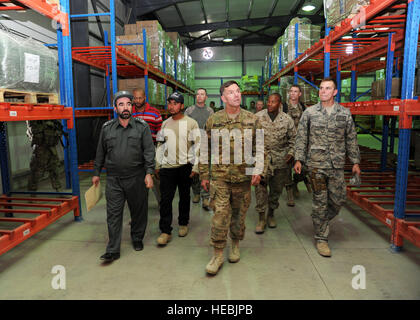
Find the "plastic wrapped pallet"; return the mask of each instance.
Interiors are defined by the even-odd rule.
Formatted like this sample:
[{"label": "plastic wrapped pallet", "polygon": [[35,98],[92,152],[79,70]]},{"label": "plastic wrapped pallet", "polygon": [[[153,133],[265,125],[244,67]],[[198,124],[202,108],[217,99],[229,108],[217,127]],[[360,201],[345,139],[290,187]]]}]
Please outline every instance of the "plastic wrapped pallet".
[{"label": "plastic wrapped pallet", "polygon": [[241,84],[241,90],[244,91],[259,92],[259,87],[260,87],[258,75],[244,75],[246,76],[242,76],[240,84]]},{"label": "plastic wrapped pallet", "polygon": [[295,32],[296,24],[298,24],[298,46],[297,50],[299,54],[310,48],[314,44],[320,40],[320,33],[322,27],[310,24],[310,20],[306,18],[293,18],[290,23],[288,27],[287,27],[283,36],[283,48],[284,53],[283,58],[283,66],[284,66],[292,61],[296,58],[296,34]]},{"label": "plastic wrapped pallet", "polygon": [[341,23],[341,21],[347,18],[351,18],[360,11],[361,7],[371,4],[369,0],[324,0],[324,15],[327,22],[328,26],[333,27]]},{"label": "plastic wrapped pallet", "polygon": [[54,93],[58,92],[58,63],[57,52],[48,48],[36,41],[29,38],[24,40],[0,29],[0,88],[7,88],[16,90],[47,93]]},{"label": "plastic wrapped pallet", "polygon": [[176,64],[177,72],[177,78],[180,82],[185,84],[185,46],[181,44],[179,48],[178,47],[177,60],[177,66]]},{"label": "plastic wrapped pallet", "polygon": [[265,55],[264,64],[264,79],[266,80],[270,78],[271,76],[269,68],[271,57],[271,50]]},{"label": "plastic wrapped pallet", "polygon": [[173,43],[169,36],[165,33],[164,34],[164,43],[165,53],[166,69],[166,73],[171,76],[175,78],[175,64],[174,60],[175,56],[175,48]]},{"label": "plastic wrapped pallet", "polygon": [[[138,34],[142,33],[143,27],[146,31],[146,38],[150,41],[150,45],[151,55],[150,64],[159,69],[163,71],[163,51],[165,39],[165,33],[157,20],[151,20],[147,21],[137,21],[136,24],[136,29],[135,29]],[[127,32],[133,32],[133,26],[128,30],[124,30]]]}]

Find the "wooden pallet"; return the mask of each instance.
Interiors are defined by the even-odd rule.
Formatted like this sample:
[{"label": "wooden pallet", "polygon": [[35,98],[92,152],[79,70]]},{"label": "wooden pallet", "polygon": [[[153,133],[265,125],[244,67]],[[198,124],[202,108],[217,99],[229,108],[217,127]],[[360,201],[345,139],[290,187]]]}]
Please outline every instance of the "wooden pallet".
[{"label": "wooden pallet", "polygon": [[56,93],[49,93],[29,92],[10,89],[0,89],[0,102],[19,102],[31,104],[59,104],[59,95]]}]

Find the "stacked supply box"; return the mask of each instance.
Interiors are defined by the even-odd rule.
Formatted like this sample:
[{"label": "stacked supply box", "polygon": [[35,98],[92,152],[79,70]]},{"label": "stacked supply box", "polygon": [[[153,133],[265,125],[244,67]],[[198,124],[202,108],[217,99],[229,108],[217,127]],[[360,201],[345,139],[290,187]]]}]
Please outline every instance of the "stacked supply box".
[{"label": "stacked supply box", "polygon": [[[154,105],[162,105],[162,98],[161,94],[159,90],[159,84],[154,80],[148,77],[148,90],[149,104]],[[141,88],[145,89],[145,78],[137,78],[133,79],[118,79],[118,86],[119,90],[124,90],[132,92],[135,88]]]},{"label": "stacked supply box", "polygon": [[282,61],[283,65],[286,65],[292,61],[296,59],[296,24],[298,29],[297,31],[298,35],[297,48],[298,54],[302,53],[308,49],[314,44],[320,40],[320,33],[322,27],[310,24],[310,20],[305,18],[295,18],[292,19],[283,36]]},{"label": "stacked supply box", "polygon": [[[124,44],[143,43],[143,34],[141,33],[139,34],[131,34],[119,36],[116,37],[116,40],[117,44]],[[121,47],[127,50],[137,56],[144,61],[146,61],[144,57],[144,45],[125,45]],[[150,40],[148,38],[146,41],[146,48],[147,62],[150,63],[151,59]]]},{"label": "stacked supply box", "polygon": [[146,37],[150,40],[151,57],[150,64],[163,71],[163,48],[165,44],[165,34],[161,26],[157,20],[151,20],[149,21],[136,21],[136,27],[137,33],[142,32],[143,28],[146,30]]},{"label": "stacked supply box", "polygon": [[333,27],[341,23],[341,21],[347,18],[351,18],[355,16],[360,10],[362,6],[366,6],[370,4],[370,0],[324,0],[324,15],[326,19],[328,26]]},{"label": "stacked supply box", "polygon": [[[383,100],[385,96],[385,79],[383,79],[372,82],[371,93],[372,100]],[[392,81],[391,94],[391,98],[400,98],[401,96],[401,78],[393,78]]]},{"label": "stacked supply box", "polygon": [[[157,20],[149,20],[147,21],[137,21],[136,24],[128,24],[124,26],[125,35],[117,38],[120,43],[125,43],[142,42],[143,36],[143,29],[146,30],[148,63],[164,72],[164,61],[166,74],[172,77],[190,87],[194,82],[194,68],[188,48],[183,45],[179,34],[175,32],[166,33]],[[143,50],[143,46],[128,46],[129,51],[141,57],[144,55]],[[165,56],[162,54],[165,48]]]}]

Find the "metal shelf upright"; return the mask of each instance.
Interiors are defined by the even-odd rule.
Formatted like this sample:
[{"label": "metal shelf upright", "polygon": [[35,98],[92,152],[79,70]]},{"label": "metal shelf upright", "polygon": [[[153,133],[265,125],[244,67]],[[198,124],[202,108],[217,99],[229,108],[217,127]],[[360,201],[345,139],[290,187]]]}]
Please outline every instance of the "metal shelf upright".
[{"label": "metal shelf upright", "polygon": [[[110,79],[112,79],[112,95],[118,91],[118,76],[126,78],[145,78],[145,83],[146,101],[149,102],[148,83],[148,79],[151,78],[160,83],[165,84],[165,96],[168,85],[179,91],[193,95],[194,93],[192,90],[177,80],[176,67],[175,63],[175,79],[166,73],[166,59],[164,59],[163,72],[147,62],[147,37],[146,30],[143,28],[143,42],[139,43],[133,43],[117,44],[115,30],[115,0],[110,0],[110,11],[105,13],[89,14],[91,13],[84,14],[70,15],[69,27],[72,19],[100,16],[110,16],[110,42],[106,31],[104,46],[80,47],[70,47],[67,55],[73,60],[96,68],[105,72],[107,91],[107,107],[74,108],[77,117],[109,116],[114,107],[111,104]],[[127,45],[143,45],[144,60],[135,55],[123,47]],[[79,165],[79,171],[93,171],[92,162]],[[163,54],[165,57],[165,48],[163,48]]]},{"label": "metal shelf upright", "polygon": [[[391,230],[391,250],[396,251],[400,250],[403,244],[405,238],[420,247],[420,223],[418,214],[406,209],[407,191],[411,199],[414,191],[418,196],[418,191],[413,189],[412,184],[407,190],[409,152],[412,117],[420,114],[420,101],[413,96],[416,60],[419,36],[420,0],[371,0],[369,5],[362,7],[359,13],[352,18],[348,18],[343,21],[332,30],[326,29],[326,36],[287,65],[265,82],[265,87],[285,75],[294,75],[295,79],[310,76],[320,78],[332,75],[338,80],[351,77],[351,102],[341,104],[350,109],[353,115],[374,115],[393,116],[393,126],[395,126],[395,117],[399,116],[399,145],[397,167],[395,178],[395,187],[392,192],[395,196],[392,213],[388,210],[376,210],[374,205],[368,203],[369,195],[360,190],[355,193],[354,188],[348,189],[349,198],[386,224]],[[386,95],[384,100],[357,102],[356,90],[357,82],[357,75],[378,70],[386,69]],[[402,91],[400,99],[391,98],[392,75],[398,75],[399,65],[403,65],[402,80]],[[388,123],[384,121],[383,145],[381,157],[380,174],[389,175],[384,170],[386,166],[386,155],[388,147]],[[406,14],[395,13],[399,9],[406,9]],[[383,55],[387,57],[386,61],[379,60]],[[415,178],[414,182],[418,184],[420,179]],[[398,71],[394,73],[394,65]],[[340,94],[336,99],[340,102]]]},{"label": "metal shelf upright", "polygon": [[[30,237],[72,210],[76,221],[81,221],[82,217],[81,211],[79,183],[77,169],[77,152],[74,123],[74,111],[72,91],[72,83],[71,60],[66,53],[65,49],[69,44],[70,31],[67,11],[69,2],[62,3],[60,10],[56,4],[50,4],[41,0],[22,0],[13,2],[14,6],[0,7],[0,10],[19,10],[30,8],[42,14],[55,20],[59,23],[57,31],[57,40],[59,68],[61,105],[43,104],[33,104],[8,102],[0,103],[0,162],[1,166],[3,194],[0,198],[0,212],[5,214],[5,218],[1,216],[0,221],[14,224],[19,223],[20,225],[12,229],[0,229],[0,255],[6,252]],[[69,133],[68,144],[70,156],[71,181],[72,193],[42,192],[19,192],[11,190],[9,165],[6,130],[6,121],[44,120],[48,119],[63,119],[65,130]],[[12,197],[11,194],[29,194],[27,193],[50,195],[71,195],[71,197],[57,198]],[[38,216],[34,219],[24,218],[28,214]],[[15,213],[20,217],[14,217]]]}]

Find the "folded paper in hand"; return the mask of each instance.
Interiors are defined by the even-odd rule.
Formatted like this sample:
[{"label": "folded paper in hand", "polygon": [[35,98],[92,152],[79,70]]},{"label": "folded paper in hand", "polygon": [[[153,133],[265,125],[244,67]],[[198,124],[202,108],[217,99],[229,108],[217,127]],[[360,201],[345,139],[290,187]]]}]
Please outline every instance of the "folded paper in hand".
[{"label": "folded paper in hand", "polygon": [[96,204],[101,198],[102,195],[100,181],[97,186],[93,185],[86,191],[85,195],[86,205],[87,211],[90,211]]}]

